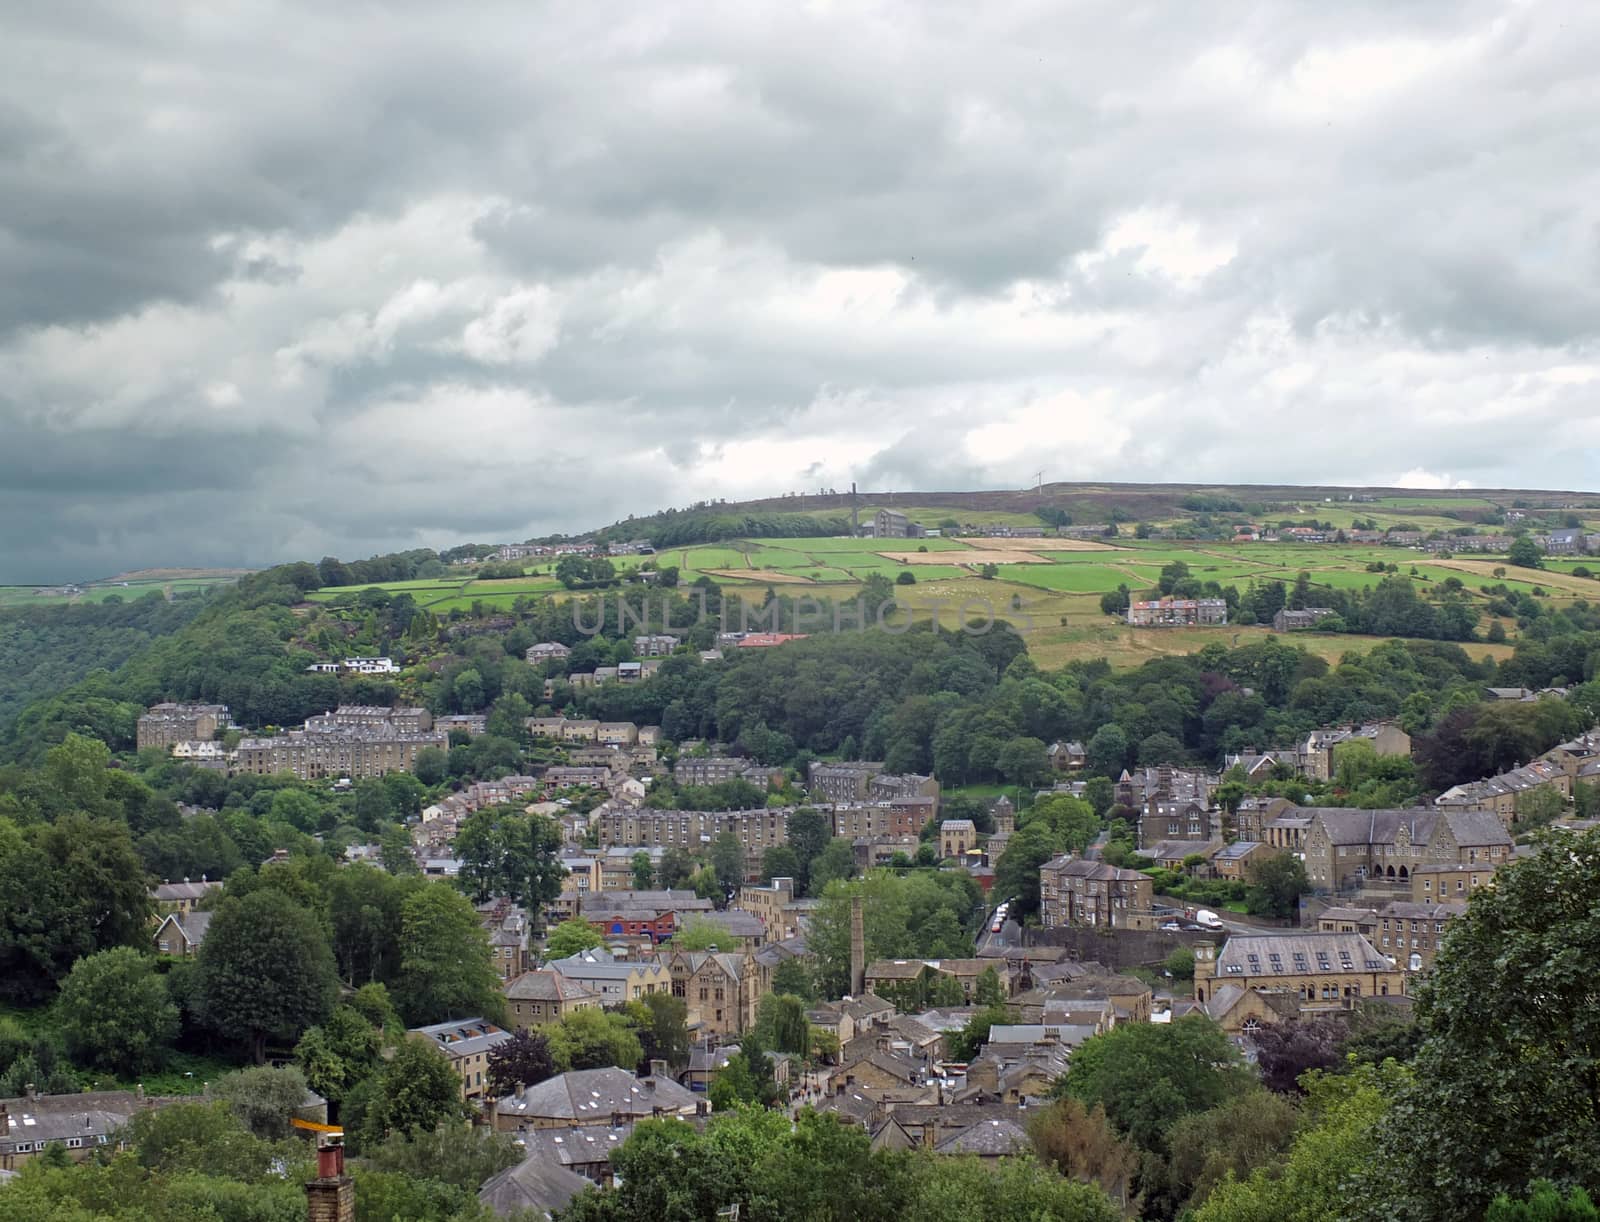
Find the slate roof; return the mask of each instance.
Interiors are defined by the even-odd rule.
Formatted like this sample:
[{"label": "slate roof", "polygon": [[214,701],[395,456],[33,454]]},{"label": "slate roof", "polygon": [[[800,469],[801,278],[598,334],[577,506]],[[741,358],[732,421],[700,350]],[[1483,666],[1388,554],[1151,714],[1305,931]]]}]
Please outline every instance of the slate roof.
[{"label": "slate roof", "polygon": [[484,1183],[477,1198],[502,1218],[526,1211],[547,1217],[566,1208],[575,1195],[593,1186],[591,1181],[555,1161],[536,1154],[531,1154],[520,1163],[497,1173]]},{"label": "slate roof", "polygon": [[155,936],[159,936],[161,930],[170,924],[178,928],[190,946],[199,947],[206,936],[213,914],[209,911],[191,911],[183,914],[175,913],[168,914],[157,928]]},{"label": "slate roof", "polygon": [[505,995],[509,1000],[555,1002],[572,1001],[599,997],[597,993],[551,969],[525,972],[514,979],[505,987]]},{"label": "slate roof", "polygon": [[193,881],[185,880],[181,882],[165,882],[151,889],[151,897],[159,903],[174,903],[186,900],[197,900],[223,885],[221,881]]},{"label": "slate roof", "polygon": [[729,909],[724,911],[713,911],[702,914],[697,918],[715,925],[724,930],[731,936],[738,938],[762,937],[766,931],[764,923],[754,914],[738,909]]},{"label": "slate roof", "polygon": [[1377,915],[1382,917],[1408,919],[1443,920],[1464,916],[1469,906],[1463,902],[1425,903],[1402,901],[1394,901],[1383,908]]},{"label": "slate roof", "polygon": [[633,1125],[626,1124],[615,1127],[597,1126],[528,1130],[517,1138],[525,1147],[530,1158],[539,1157],[556,1162],[568,1169],[609,1162],[611,1153],[631,1135]]},{"label": "slate roof", "polygon": [[496,1108],[501,1116],[569,1120],[579,1124],[597,1122],[602,1116],[649,1117],[658,1109],[670,1113],[695,1111],[698,1097],[669,1078],[640,1079],[616,1066],[590,1070],[572,1071],[526,1088],[520,1095],[512,1094],[500,1100]]},{"label": "slate roof", "polygon": [[511,1033],[481,1017],[474,1017],[410,1029],[409,1034],[426,1036],[451,1058],[459,1058],[487,1052],[512,1038]]},{"label": "slate roof", "polygon": [[1432,842],[1441,819],[1459,844],[1471,846],[1510,845],[1512,840],[1497,816],[1492,811],[1419,809],[1397,810],[1362,810],[1350,808],[1300,808],[1302,813],[1321,822],[1332,845],[1395,844],[1400,829],[1404,827],[1412,843],[1425,844]]},{"label": "slate roof", "polygon": [[1093,1025],[1045,1024],[996,1024],[990,1028],[989,1045],[1033,1045],[1053,1042],[1070,1046],[1077,1046],[1097,1033]]},{"label": "slate roof", "polygon": [[936,1152],[946,1154],[972,1154],[995,1157],[1032,1151],[1032,1144],[1025,1130],[1013,1120],[991,1119],[976,1123],[937,1144],[935,1148]]},{"label": "slate roof", "polygon": [[1090,881],[1129,882],[1149,881],[1149,876],[1137,871],[1115,867],[1106,863],[1077,858],[1069,854],[1064,854],[1053,859],[1045,864],[1041,869],[1067,877],[1081,878]]},{"label": "slate roof", "polygon": [[85,1148],[101,1144],[100,1139],[122,1127],[132,1115],[147,1104],[132,1092],[106,1091],[0,1099],[4,1117],[0,1122],[0,1153],[12,1153],[20,1143],[36,1147],[41,1142],[81,1140]]},{"label": "slate roof", "polygon": [[1314,975],[1325,972],[1393,971],[1389,961],[1362,934],[1337,932],[1299,932],[1287,934],[1257,935],[1232,935],[1216,959],[1215,977],[1220,987],[1231,976],[1247,978]]},{"label": "slate roof", "polygon": [[1240,840],[1231,844],[1225,845],[1214,854],[1213,861],[1239,859],[1245,858],[1251,853],[1262,847],[1261,842],[1245,840]]},{"label": "slate roof", "polygon": [[1246,994],[1246,990],[1238,984],[1226,984],[1215,989],[1211,998],[1200,1006],[1213,1021],[1219,1021],[1229,1013]]}]

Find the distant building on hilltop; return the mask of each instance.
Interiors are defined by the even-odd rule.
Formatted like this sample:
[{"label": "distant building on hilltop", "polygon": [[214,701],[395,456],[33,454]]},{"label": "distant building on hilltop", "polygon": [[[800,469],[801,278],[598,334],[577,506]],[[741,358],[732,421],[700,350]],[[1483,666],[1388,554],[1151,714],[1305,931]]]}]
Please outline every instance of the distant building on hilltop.
[{"label": "distant building on hilltop", "polygon": [[136,745],[139,750],[150,748],[168,748],[180,742],[212,739],[220,729],[226,728],[232,722],[228,706],[220,704],[169,703],[153,705],[138,719],[136,729]]},{"label": "distant building on hilltop", "polygon": [[1227,605],[1225,600],[1217,598],[1182,599],[1169,597],[1155,600],[1132,602],[1126,614],[1126,622],[1132,626],[1225,626],[1227,622]]}]

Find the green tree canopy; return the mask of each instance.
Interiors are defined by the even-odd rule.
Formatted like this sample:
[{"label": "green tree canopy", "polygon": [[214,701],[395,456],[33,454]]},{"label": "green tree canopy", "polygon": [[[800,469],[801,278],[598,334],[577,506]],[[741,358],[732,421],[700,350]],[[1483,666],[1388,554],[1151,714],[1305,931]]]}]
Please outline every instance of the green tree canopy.
[{"label": "green tree canopy", "polygon": [[1249,1079],[1234,1048],[1220,1028],[1202,1015],[1188,1015],[1168,1025],[1126,1024],[1088,1040],[1075,1051],[1062,1085],[1065,1093],[1090,1107],[1103,1106],[1113,1123],[1147,1151],[1164,1152],[1169,1131],[1183,1116],[1215,1107],[1248,1087]]},{"label": "green tree canopy", "polygon": [[225,896],[215,911],[198,957],[197,982],[201,1010],[207,1023],[223,1037],[247,1043],[257,1064],[264,1060],[267,1038],[292,1041],[331,1012],[337,987],[333,956],[318,920],[279,891],[263,888],[238,899]]},{"label": "green tree canopy", "polygon": [[402,906],[402,959],[394,990],[401,1012],[412,1027],[457,1017],[482,1016],[498,1019],[503,1014],[504,1000],[486,934],[470,901],[442,881],[421,886]]},{"label": "green tree canopy", "polygon": [[430,1038],[416,1034],[402,1041],[389,1062],[379,1072],[371,1099],[362,1120],[361,1139],[364,1145],[375,1145],[391,1135],[411,1136],[431,1132],[441,1125],[465,1119],[468,1113],[461,1099],[461,1082],[454,1068]]},{"label": "green tree canopy", "polygon": [[624,1015],[591,1008],[574,1011],[541,1029],[548,1043],[550,1053],[559,1072],[615,1066],[634,1072],[643,1057],[643,1047],[634,1026]]},{"label": "green tree canopy", "polygon": [[155,972],[152,960],[128,947],[117,947],[79,959],[64,982],[56,1004],[56,1015],[70,1055],[79,1062],[116,1073],[135,1074],[147,1071],[159,1064],[178,1032],[178,1012],[163,981]]},{"label": "green tree canopy", "polygon": [[[1442,1218],[1482,1210],[1501,1192],[1520,1199],[1537,1179],[1600,1185],[1600,1023],[1593,1018],[1594,964],[1600,960],[1600,834],[1547,833],[1538,854],[1499,870],[1493,888],[1474,893],[1466,915],[1453,923],[1415,1007],[1425,1036],[1415,1059],[1415,1082],[1400,1094],[1384,1132],[1383,1147],[1400,1174],[1409,1217]],[[1427,1156],[1427,1150],[1451,1150],[1447,1165]]]},{"label": "green tree canopy", "polygon": [[551,930],[547,938],[544,955],[546,962],[569,957],[579,952],[603,945],[603,940],[590,924],[579,917],[571,917],[563,921]]}]

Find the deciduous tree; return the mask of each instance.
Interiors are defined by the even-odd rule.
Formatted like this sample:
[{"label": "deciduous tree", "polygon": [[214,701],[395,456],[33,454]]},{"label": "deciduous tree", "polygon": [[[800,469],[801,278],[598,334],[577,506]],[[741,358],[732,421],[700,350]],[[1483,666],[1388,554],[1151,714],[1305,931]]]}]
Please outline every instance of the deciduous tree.
[{"label": "deciduous tree", "polygon": [[333,956],[318,920],[279,891],[262,888],[239,899],[225,897],[215,911],[198,958],[197,983],[201,1009],[207,1023],[226,1038],[244,1040],[258,1065],[263,1061],[268,1037],[292,1042],[331,1012],[337,987]]},{"label": "deciduous tree", "polygon": [[149,958],[125,946],[96,953],[79,960],[64,981],[55,1012],[70,1053],[77,1062],[117,1073],[138,1074],[158,1065],[178,1031],[178,1011]]},{"label": "deciduous tree", "polygon": [[444,882],[432,882],[421,887],[406,900],[401,909],[402,955],[399,974],[394,986],[397,1003],[408,1024],[416,1026],[467,1016],[501,1017],[504,1003],[486,934],[470,901]]},{"label": "deciduous tree", "polygon": [[563,921],[550,931],[546,941],[544,956],[546,962],[566,958],[585,950],[603,945],[603,940],[590,924],[578,917],[571,917]]},{"label": "deciduous tree", "polygon": [[[1422,1219],[1466,1216],[1483,1209],[1501,1192],[1524,1197],[1536,1178],[1566,1183],[1600,1183],[1600,1027],[1593,1019],[1593,965],[1600,957],[1600,834],[1547,833],[1538,854],[1497,871],[1494,887],[1474,894],[1467,914],[1453,923],[1416,1003],[1424,1038],[1415,1060],[1415,1083],[1401,1093],[1382,1139],[1387,1158],[1401,1172],[1406,1216]],[[1447,1165],[1427,1153],[1446,1149],[1452,1151]]]}]

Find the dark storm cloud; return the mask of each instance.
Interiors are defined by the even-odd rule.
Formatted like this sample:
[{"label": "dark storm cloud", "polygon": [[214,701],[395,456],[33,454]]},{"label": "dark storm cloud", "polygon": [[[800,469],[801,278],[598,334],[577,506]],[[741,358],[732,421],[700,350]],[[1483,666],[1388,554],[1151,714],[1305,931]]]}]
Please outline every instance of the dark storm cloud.
[{"label": "dark storm cloud", "polygon": [[[1046,477],[1583,485],[1600,450],[1600,288],[1598,14],[1570,6],[1461,3],[1236,6],[1225,25],[1201,6],[1080,3],[609,6],[247,3],[137,7],[76,1],[9,11],[0,56],[0,580],[55,579],[149,563],[257,562],[576,529],[669,504],[811,487],[1013,487]],[[1559,433],[1557,449],[1514,441]]]}]

